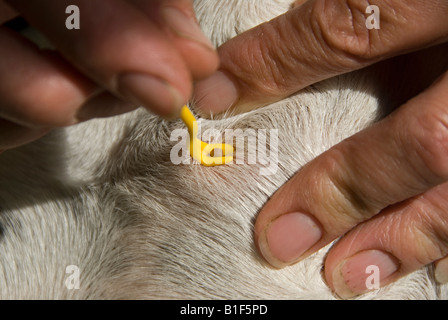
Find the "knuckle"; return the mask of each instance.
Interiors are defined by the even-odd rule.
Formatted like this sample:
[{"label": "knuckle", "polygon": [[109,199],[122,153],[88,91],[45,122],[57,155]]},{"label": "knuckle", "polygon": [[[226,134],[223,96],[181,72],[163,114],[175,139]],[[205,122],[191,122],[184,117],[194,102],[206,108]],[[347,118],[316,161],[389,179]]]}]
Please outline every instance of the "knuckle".
[{"label": "knuckle", "polygon": [[[324,176],[317,179],[318,181],[322,181],[322,184],[313,189],[315,189],[317,199],[322,199],[321,203],[324,214],[321,220],[322,224],[332,226],[331,234],[335,233],[339,234],[350,229],[355,225],[371,217],[379,211],[369,197],[361,189],[353,177],[354,177],[350,171],[351,166],[344,155],[349,153],[344,149],[348,143],[344,141],[330,150],[322,160],[321,165],[325,168],[321,171]],[[337,224],[337,228],[333,227]]]},{"label": "knuckle", "polygon": [[369,30],[366,26],[366,17],[365,10],[370,5],[368,0],[341,0],[331,1],[321,0],[315,2],[314,12],[315,22],[315,29],[317,29],[324,44],[327,47],[338,56],[342,56],[350,59],[364,60],[368,60],[376,58],[374,38],[371,37]]},{"label": "knuckle", "polygon": [[[445,200],[440,198],[436,200],[432,199],[430,204],[426,203],[427,201],[417,207],[414,206],[412,213],[418,218],[413,220],[410,227],[408,223],[409,237],[415,244],[415,249],[414,256],[418,258],[422,264],[434,261],[448,254],[448,217],[445,213],[447,208]],[[445,205],[440,205],[441,202]]]},{"label": "knuckle", "polygon": [[411,146],[416,152],[425,169],[430,172],[425,172],[425,174],[429,173],[433,177],[438,180],[443,181],[448,178],[448,114],[440,108],[435,107],[430,108],[417,118],[417,123],[414,131],[414,138]]},{"label": "knuckle", "polygon": [[[263,24],[258,27],[259,37],[263,39],[262,41],[254,42],[254,47],[251,49],[247,59],[240,67],[244,70],[245,74],[256,75],[247,80],[252,88],[256,88],[258,92],[265,96],[276,96],[280,92],[288,90],[290,83],[289,75],[291,75],[291,70],[295,70],[295,56],[290,47],[288,38],[290,35],[286,29],[277,21],[275,20],[270,23]],[[258,67],[261,63],[262,68]]]}]

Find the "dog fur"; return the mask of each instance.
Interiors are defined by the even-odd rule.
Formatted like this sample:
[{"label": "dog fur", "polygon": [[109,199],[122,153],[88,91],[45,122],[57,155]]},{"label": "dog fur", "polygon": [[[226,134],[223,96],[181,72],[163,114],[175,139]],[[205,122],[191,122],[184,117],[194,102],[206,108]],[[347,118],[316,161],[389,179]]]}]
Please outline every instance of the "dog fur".
[{"label": "dog fur", "polygon": [[[258,211],[272,194],[305,164],[338,142],[370,125],[384,116],[386,107],[379,87],[367,72],[356,72],[331,79],[314,85],[289,98],[263,108],[239,115],[228,113],[218,120],[200,119],[203,128],[228,129],[278,129],[278,150],[271,144],[270,149],[278,152],[278,169],[275,175],[260,175],[261,163],[205,167],[196,164],[175,166],[170,159],[170,151],[177,142],[170,139],[173,130],[185,128],[181,121],[166,121],[142,109],[117,117],[92,120],[76,126],[56,130],[33,144],[5,152],[0,158],[0,298],[5,299],[336,299],[322,278],[321,271],[328,246],[296,265],[280,270],[273,269],[260,258],[253,244],[253,224]],[[291,4],[290,0],[195,0],[195,10],[204,31],[217,46],[238,34],[288,10]],[[359,299],[446,299],[447,287],[435,283],[432,266],[428,266],[384,288],[362,295]],[[71,264],[79,268],[79,289],[67,287]]]}]

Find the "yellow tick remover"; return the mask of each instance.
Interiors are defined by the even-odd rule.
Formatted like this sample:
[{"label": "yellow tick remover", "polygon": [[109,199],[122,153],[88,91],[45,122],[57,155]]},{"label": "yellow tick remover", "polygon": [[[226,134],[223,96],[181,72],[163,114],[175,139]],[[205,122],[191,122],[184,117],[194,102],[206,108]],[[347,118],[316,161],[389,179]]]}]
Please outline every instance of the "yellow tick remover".
[{"label": "yellow tick remover", "polygon": [[[209,144],[202,141],[197,137],[198,131],[198,125],[196,119],[188,107],[186,105],[181,108],[181,118],[186,125],[188,129],[190,137],[189,144],[190,155],[196,160],[205,166],[213,166],[225,164],[229,163],[233,161],[233,155],[234,149],[232,145],[226,144]],[[216,149],[220,149],[222,156],[212,156]]]}]

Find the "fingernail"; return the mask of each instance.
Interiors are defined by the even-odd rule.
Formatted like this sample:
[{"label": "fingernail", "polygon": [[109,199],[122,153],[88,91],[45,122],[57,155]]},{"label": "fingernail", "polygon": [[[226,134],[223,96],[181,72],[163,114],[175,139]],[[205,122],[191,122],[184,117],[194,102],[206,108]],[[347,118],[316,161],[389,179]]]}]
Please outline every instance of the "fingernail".
[{"label": "fingernail", "polygon": [[120,114],[134,110],[139,105],[132,103],[119,99],[107,91],[101,91],[91,97],[83,105],[78,111],[76,115],[76,122],[83,122],[95,118],[111,117]]},{"label": "fingernail", "polygon": [[196,106],[201,109],[215,113],[223,112],[233,106],[237,101],[239,97],[238,91],[235,85],[224,72],[218,71],[208,78],[198,82],[195,87],[194,98]]},{"label": "fingernail", "polygon": [[160,115],[169,118],[179,116],[181,107],[188,101],[183,99],[179,91],[166,82],[158,78],[143,74],[131,73],[121,75],[118,81],[118,90],[123,96],[131,101],[142,105]]},{"label": "fingernail", "polygon": [[340,263],[333,271],[333,284],[335,292],[338,296],[344,299],[352,298],[361,294],[375,289],[379,289],[382,285],[386,284],[386,280],[397,271],[399,267],[399,263],[397,259],[388,253],[378,250],[366,250],[358,253]]},{"label": "fingernail", "polygon": [[322,234],[320,227],[314,222],[312,218],[307,215],[300,213],[289,213],[281,216],[272,221],[265,232],[265,238],[260,239],[259,247],[262,254],[266,259],[270,263],[275,267],[283,267],[296,261],[321,238]]},{"label": "fingernail", "polygon": [[435,274],[435,278],[438,283],[443,284],[448,283],[448,258],[444,258],[436,263],[434,272]]},{"label": "fingernail", "polygon": [[215,48],[211,42],[204,34],[194,17],[191,17],[182,11],[176,8],[172,7],[164,7],[161,11],[163,17],[168,26],[170,27],[177,36],[190,40],[194,41],[204,46],[208,49],[215,50]]}]

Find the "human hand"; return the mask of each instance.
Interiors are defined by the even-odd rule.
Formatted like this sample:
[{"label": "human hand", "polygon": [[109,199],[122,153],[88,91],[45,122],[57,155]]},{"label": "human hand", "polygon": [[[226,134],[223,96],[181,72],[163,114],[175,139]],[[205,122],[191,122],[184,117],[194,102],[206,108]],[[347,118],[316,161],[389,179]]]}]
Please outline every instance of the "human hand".
[{"label": "human hand", "polygon": [[[71,1],[61,0],[7,0],[8,4],[45,35],[58,51],[40,50],[26,39],[4,27],[0,27],[0,149],[12,148],[36,139],[55,127],[72,125],[96,117],[110,116],[130,111],[141,105],[162,116],[171,117],[178,114],[191,95],[193,81],[209,75],[218,67],[219,59],[211,43],[202,33],[195,18],[191,0],[75,0]],[[80,29],[70,29],[66,28],[66,9],[70,4],[79,7]],[[1,23],[11,17],[11,12],[5,12],[6,5],[0,2]]]},{"label": "human hand", "polygon": [[[422,76],[421,89],[411,93],[416,96],[379,123],[343,141],[309,163],[274,194],[258,215],[255,225],[255,242],[260,252],[269,263],[278,268],[298,262],[337,238],[343,236],[330,250],[324,262],[324,279],[339,297],[350,298],[366,291],[366,268],[371,265],[378,266],[380,285],[385,285],[429,263],[436,262],[436,277],[440,282],[448,281],[448,129],[448,72],[430,87],[423,91],[434,78],[446,71],[446,66]],[[237,111],[244,111],[282,99],[315,82],[340,74],[359,69],[398,55],[446,43],[448,39],[448,3],[444,1],[369,1],[370,6],[375,4],[381,9],[381,28],[369,30],[366,26],[366,1],[336,1],[310,0],[279,17],[234,38],[218,49],[221,60],[221,70],[209,78],[198,83],[195,94],[199,108],[216,113],[231,108]],[[441,45],[441,49],[448,54],[448,45]],[[410,72],[416,79],[421,75]]]}]

